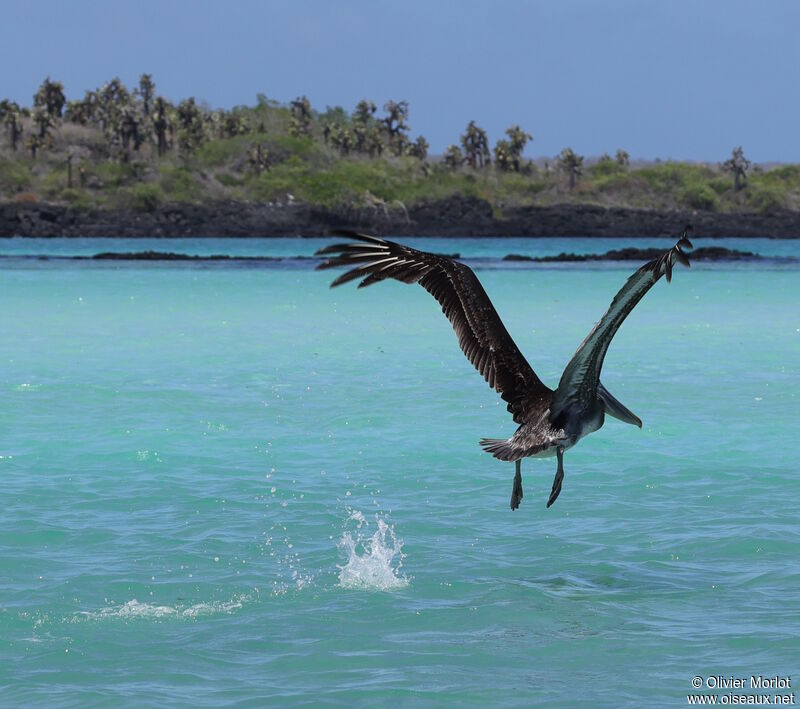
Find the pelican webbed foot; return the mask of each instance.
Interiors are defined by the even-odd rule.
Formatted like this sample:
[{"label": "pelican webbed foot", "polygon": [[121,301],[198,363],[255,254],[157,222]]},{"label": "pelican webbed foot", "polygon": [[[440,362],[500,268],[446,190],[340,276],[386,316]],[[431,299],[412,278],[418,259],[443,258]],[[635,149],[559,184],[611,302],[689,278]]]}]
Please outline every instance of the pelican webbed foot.
[{"label": "pelican webbed foot", "polygon": [[549,499],[546,506],[548,508],[553,504],[558,497],[561,491],[564,476],[563,459],[564,447],[557,447],[557,458],[558,462],[557,469]]},{"label": "pelican webbed foot", "polygon": [[521,476],[521,460],[515,461],[516,470],[514,478],[510,505],[512,512],[518,508],[523,497],[522,481]]}]

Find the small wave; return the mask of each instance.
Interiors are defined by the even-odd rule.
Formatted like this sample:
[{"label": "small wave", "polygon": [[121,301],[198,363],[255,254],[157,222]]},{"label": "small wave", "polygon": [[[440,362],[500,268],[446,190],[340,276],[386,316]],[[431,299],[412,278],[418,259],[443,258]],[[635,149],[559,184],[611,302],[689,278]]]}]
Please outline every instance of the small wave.
[{"label": "small wave", "polygon": [[76,620],[133,619],[160,619],[169,618],[190,619],[208,615],[221,614],[229,614],[241,608],[249,600],[249,596],[243,595],[224,602],[199,603],[187,606],[175,606],[151,604],[133,599],[121,605],[112,605],[96,611],[84,611],[76,614]]},{"label": "small wave", "polygon": [[394,528],[376,516],[377,529],[369,538],[367,533],[361,531],[369,526],[362,513],[357,511],[350,513],[348,521],[356,521],[355,539],[350,531],[345,531],[337,545],[348,555],[345,565],[339,567],[339,586],[346,589],[389,591],[407,587],[410,581],[400,570],[405,556],[402,552],[402,540],[396,537]]}]

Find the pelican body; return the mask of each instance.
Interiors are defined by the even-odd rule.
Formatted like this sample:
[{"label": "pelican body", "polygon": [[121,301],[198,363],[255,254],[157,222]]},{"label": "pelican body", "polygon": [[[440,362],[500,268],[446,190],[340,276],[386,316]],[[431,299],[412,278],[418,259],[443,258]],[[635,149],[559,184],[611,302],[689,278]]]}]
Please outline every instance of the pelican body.
[{"label": "pelican body", "polygon": [[610,343],[623,321],[654,284],[664,275],[670,282],[674,263],[679,262],[688,267],[689,260],[682,248],[693,248],[687,236],[691,227],[687,226],[674,246],[633,273],[615,296],[608,310],[585,339],[567,365],[555,390],[543,384],[511,338],[475,274],[468,266],[448,257],[421,251],[374,236],[343,230],[334,233],[354,240],[322,248],[316,254],[328,257],[317,268],[348,267],[347,271],[332,282],[331,288],[360,278],[359,288],[390,278],[407,283],[418,283],[436,298],[457,334],[460,347],[469,360],[503,399],[519,428],[507,439],[482,439],[479,445],[498,459],[516,463],[510,507],[517,510],[522,499],[521,460],[527,457],[557,456],[557,468],[547,505],[548,509],[560,494],[564,477],[563,454],[581,439],[603,427],[606,414],[641,428],[641,419],[619,402],[600,382],[600,372]]}]

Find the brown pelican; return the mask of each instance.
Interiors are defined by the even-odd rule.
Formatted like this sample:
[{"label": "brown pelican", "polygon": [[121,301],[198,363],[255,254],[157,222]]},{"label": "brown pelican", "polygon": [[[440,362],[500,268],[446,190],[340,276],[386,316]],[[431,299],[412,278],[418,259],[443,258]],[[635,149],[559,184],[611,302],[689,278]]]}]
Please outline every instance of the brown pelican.
[{"label": "brown pelican", "polygon": [[606,413],[626,423],[642,426],[641,420],[610,394],[600,381],[600,373],[608,347],[623,321],[652,286],[665,274],[670,282],[674,262],[689,266],[689,260],[680,247],[693,248],[687,234],[691,227],[687,226],[674,246],[633,273],[614,298],[608,310],[585,339],[567,365],[555,390],[550,389],[539,379],[510,336],[474,272],[466,265],[445,256],[421,251],[384,239],[351,231],[339,230],[333,233],[355,241],[327,246],[316,253],[328,258],[316,268],[346,267],[350,269],[332,282],[331,288],[361,278],[359,288],[390,278],[407,283],[418,283],[436,298],[457,334],[462,351],[486,380],[502,397],[519,428],[509,439],[481,439],[480,445],[499,460],[516,462],[510,507],[514,511],[522,501],[521,458],[557,456],[557,469],[547,507],[551,506],[561,491],[564,474],[563,453],[585,436],[602,427]]}]

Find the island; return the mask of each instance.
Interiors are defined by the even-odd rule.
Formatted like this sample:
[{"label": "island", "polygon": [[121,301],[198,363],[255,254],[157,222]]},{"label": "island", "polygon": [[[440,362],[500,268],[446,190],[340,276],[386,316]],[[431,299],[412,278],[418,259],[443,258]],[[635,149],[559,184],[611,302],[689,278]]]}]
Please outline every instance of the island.
[{"label": "island", "polygon": [[568,146],[552,157],[524,158],[525,149],[535,146],[533,135],[514,123],[492,144],[486,132],[471,119],[441,155],[431,155],[426,137],[410,132],[411,111],[407,100],[387,101],[381,110],[367,98],[349,110],[339,106],[315,109],[304,95],[284,105],[259,93],[254,105],[215,110],[193,97],[172,101],[158,93],[153,76],[144,73],[133,88],[115,78],[77,98],[68,99],[60,82],[47,77],[33,95],[30,107],[0,99],[0,236],[318,236],[345,225],[397,236],[674,236],[685,223],[693,223],[697,236],[739,236],[800,237],[800,165],[753,165],[739,146],[717,163],[632,159],[622,146],[596,157],[581,156]]}]

